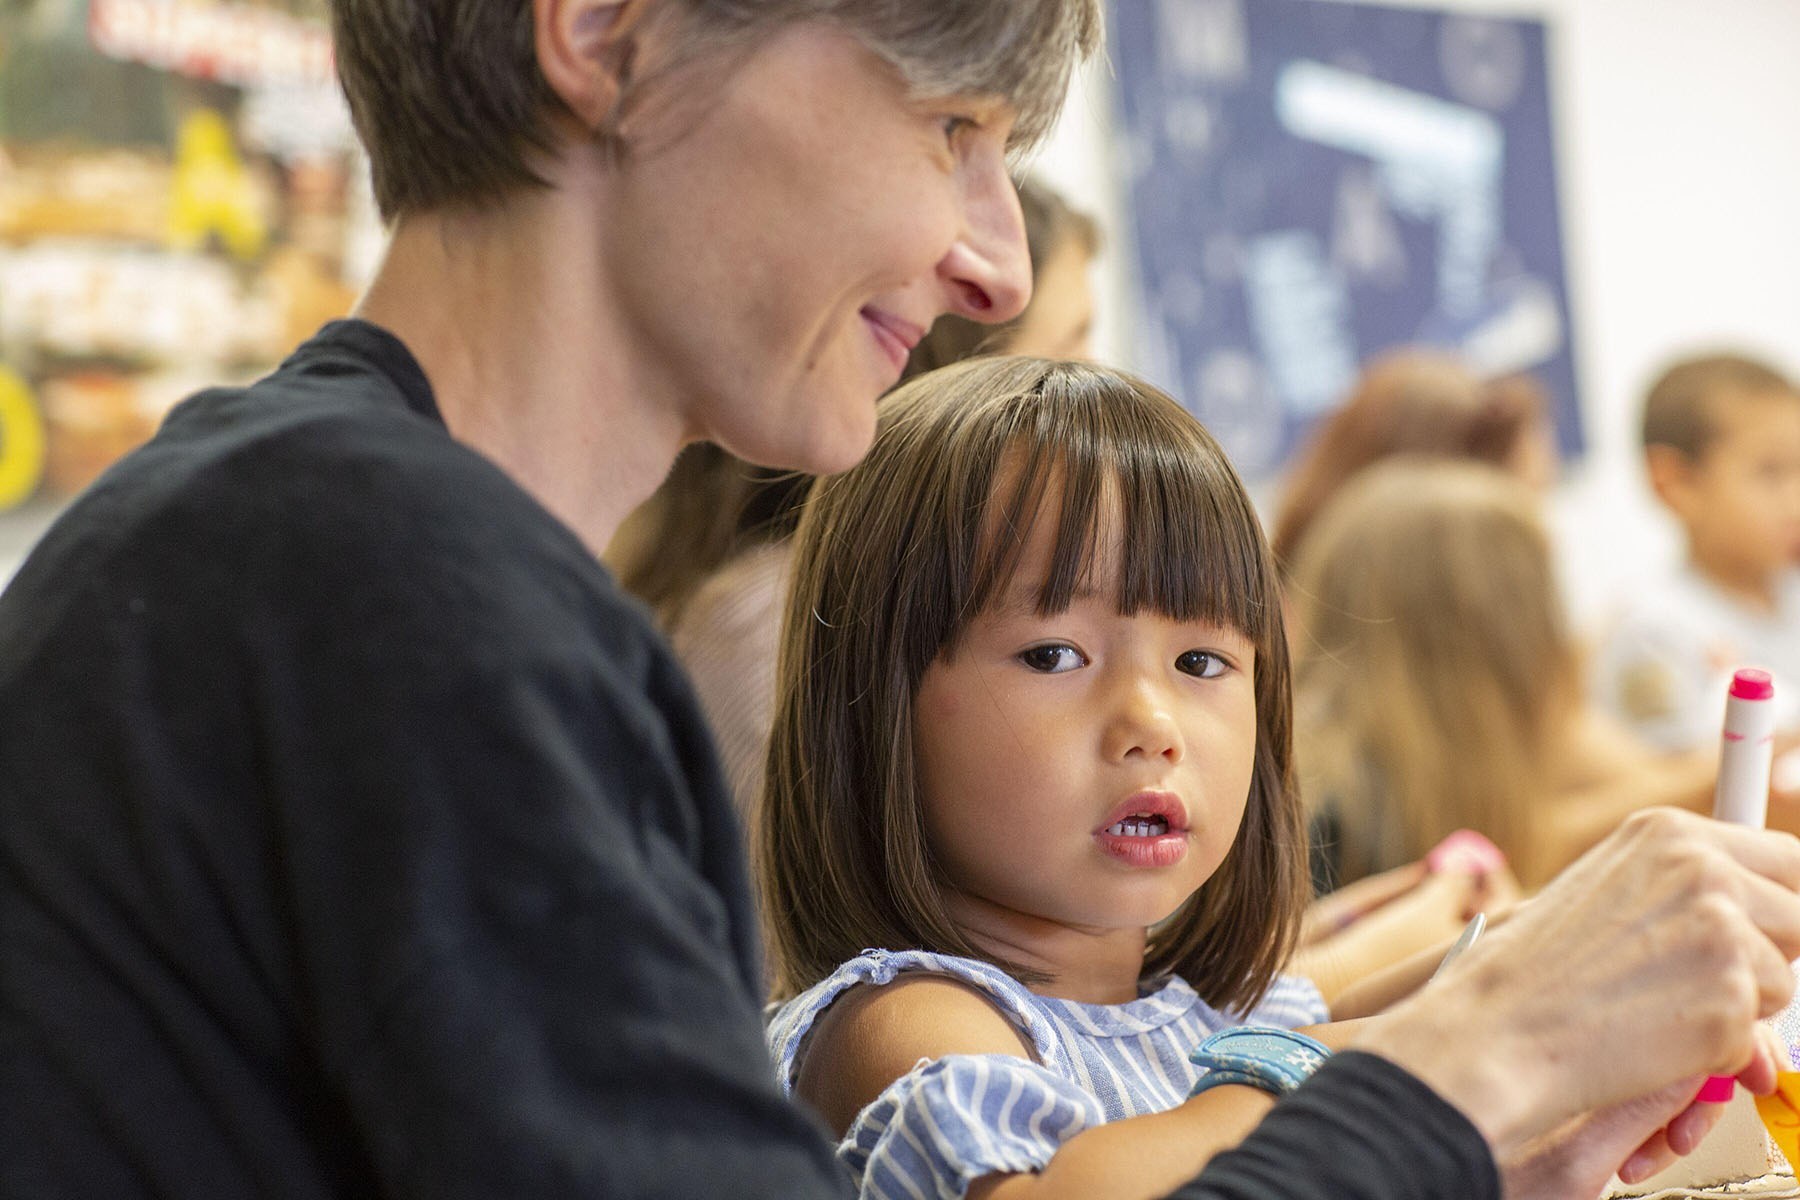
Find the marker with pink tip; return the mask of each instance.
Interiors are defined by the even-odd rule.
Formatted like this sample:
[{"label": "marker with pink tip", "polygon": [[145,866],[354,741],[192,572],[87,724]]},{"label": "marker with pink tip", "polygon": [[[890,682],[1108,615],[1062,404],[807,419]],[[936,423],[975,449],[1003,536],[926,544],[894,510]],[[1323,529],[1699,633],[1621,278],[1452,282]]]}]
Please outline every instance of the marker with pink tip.
[{"label": "marker with pink tip", "polygon": [[[1772,675],[1765,671],[1746,667],[1735,672],[1730,686],[1723,727],[1721,756],[1713,810],[1714,819],[1761,829],[1765,823],[1771,771],[1776,718]],[[1708,1079],[1696,1099],[1713,1103],[1728,1101],[1734,1093],[1735,1079],[1716,1075]]]}]

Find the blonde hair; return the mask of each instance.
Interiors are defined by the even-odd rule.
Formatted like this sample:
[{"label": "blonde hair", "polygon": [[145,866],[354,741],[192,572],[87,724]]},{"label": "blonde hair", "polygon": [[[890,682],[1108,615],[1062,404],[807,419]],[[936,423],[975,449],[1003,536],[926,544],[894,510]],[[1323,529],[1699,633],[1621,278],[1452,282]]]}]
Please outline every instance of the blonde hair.
[{"label": "blonde hair", "polygon": [[1176,915],[1153,929],[1143,974],[1179,973],[1216,1007],[1250,1006],[1264,993],[1291,950],[1305,894],[1304,828],[1291,770],[1291,709],[1286,641],[1272,564],[1249,498],[1215,440],[1172,399],[1131,375],[1086,364],[1002,358],[977,360],[921,376],[883,402],[875,445],[859,467],[815,484],[796,535],[795,575],[784,627],[774,728],[756,831],[758,865],[778,997],[801,991],[867,947],[928,950],[986,959],[1030,983],[1035,976],[978,948],[954,924],[925,831],[914,768],[912,700],[928,666],[953,649],[971,621],[1006,589],[1034,521],[1055,521],[1055,546],[1037,601],[1044,614],[1065,610],[1092,570],[1102,521],[1118,520],[1129,531],[1111,588],[1120,610],[1218,622],[1243,632],[1256,645],[1257,746],[1244,820],[1225,862]]},{"label": "blonde hair", "polygon": [[1522,880],[1539,880],[1532,815],[1547,793],[1560,728],[1576,702],[1577,655],[1556,592],[1551,553],[1533,492],[1501,470],[1479,464],[1398,460],[1370,470],[1348,486],[1299,547],[1289,592],[1297,635],[1296,694],[1300,779],[1314,815],[1329,814],[1342,840],[1336,849],[1343,882],[1418,858],[1449,832],[1468,826],[1487,834],[1507,853]]}]

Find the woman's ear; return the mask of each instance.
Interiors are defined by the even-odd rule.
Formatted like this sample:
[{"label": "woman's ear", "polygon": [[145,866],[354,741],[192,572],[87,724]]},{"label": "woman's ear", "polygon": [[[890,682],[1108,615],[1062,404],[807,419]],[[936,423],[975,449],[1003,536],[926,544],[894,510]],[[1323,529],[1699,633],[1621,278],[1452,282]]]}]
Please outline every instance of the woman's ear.
[{"label": "woman's ear", "polygon": [[533,0],[535,47],[539,66],[549,86],[580,124],[594,134],[608,131],[630,78],[636,51],[636,32],[653,0]]}]

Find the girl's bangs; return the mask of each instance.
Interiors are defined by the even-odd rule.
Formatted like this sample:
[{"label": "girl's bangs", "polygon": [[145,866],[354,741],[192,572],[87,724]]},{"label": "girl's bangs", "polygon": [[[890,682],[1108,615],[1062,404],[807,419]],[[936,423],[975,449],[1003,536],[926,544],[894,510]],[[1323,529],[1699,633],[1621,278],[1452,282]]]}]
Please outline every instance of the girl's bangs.
[{"label": "girl's bangs", "polygon": [[1174,620],[1206,622],[1233,628],[1261,645],[1270,634],[1273,593],[1258,520],[1223,452],[1194,418],[1162,395],[1091,371],[1059,368],[1045,376],[1039,398],[1023,397],[1008,435],[994,450],[995,470],[964,612],[981,612],[1010,588],[1034,521],[1054,519],[1056,532],[1046,577],[1039,582],[1036,609],[1045,616],[1066,610],[1079,593],[1109,594],[1122,614],[1151,611]]}]

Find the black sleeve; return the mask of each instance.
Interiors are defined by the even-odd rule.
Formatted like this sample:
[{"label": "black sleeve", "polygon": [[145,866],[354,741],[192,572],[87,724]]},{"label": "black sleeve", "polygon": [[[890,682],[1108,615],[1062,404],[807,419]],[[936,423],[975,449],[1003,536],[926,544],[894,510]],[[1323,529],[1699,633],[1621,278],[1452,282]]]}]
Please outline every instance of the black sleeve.
[{"label": "black sleeve", "polygon": [[[289,537],[272,567],[309,595],[270,623],[264,673],[257,708],[298,957],[322,1068],[352,1118],[385,1196],[402,1197],[822,1197],[843,1195],[846,1182],[820,1129],[780,1094],[763,1037],[754,919],[736,823],[698,711],[669,651],[568,534],[517,509],[496,483],[481,523],[459,518],[466,504],[419,512],[416,491],[373,480],[358,497],[358,514],[323,538]],[[394,536],[362,514],[399,512],[415,508]],[[467,496],[481,480],[448,478],[442,491]],[[333,575],[331,588],[305,585],[308,569]]]},{"label": "black sleeve", "polygon": [[781,1094],[763,1037],[754,914],[736,821],[695,702],[668,650],[581,543],[493,467],[396,402],[391,388],[345,358],[250,389],[201,396],[76,505],[0,597],[0,1194],[19,1195],[455,1198],[732,1197],[811,1200],[849,1191],[824,1132]]},{"label": "black sleeve", "polygon": [[1213,1159],[1198,1178],[1172,1195],[1168,1200],[1500,1200],[1498,1173],[1486,1143],[1466,1117],[1401,1068],[1373,1055],[1349,1051],[1337,1054],[1304,1085],[1282,1100],[1243,1144]]}]

